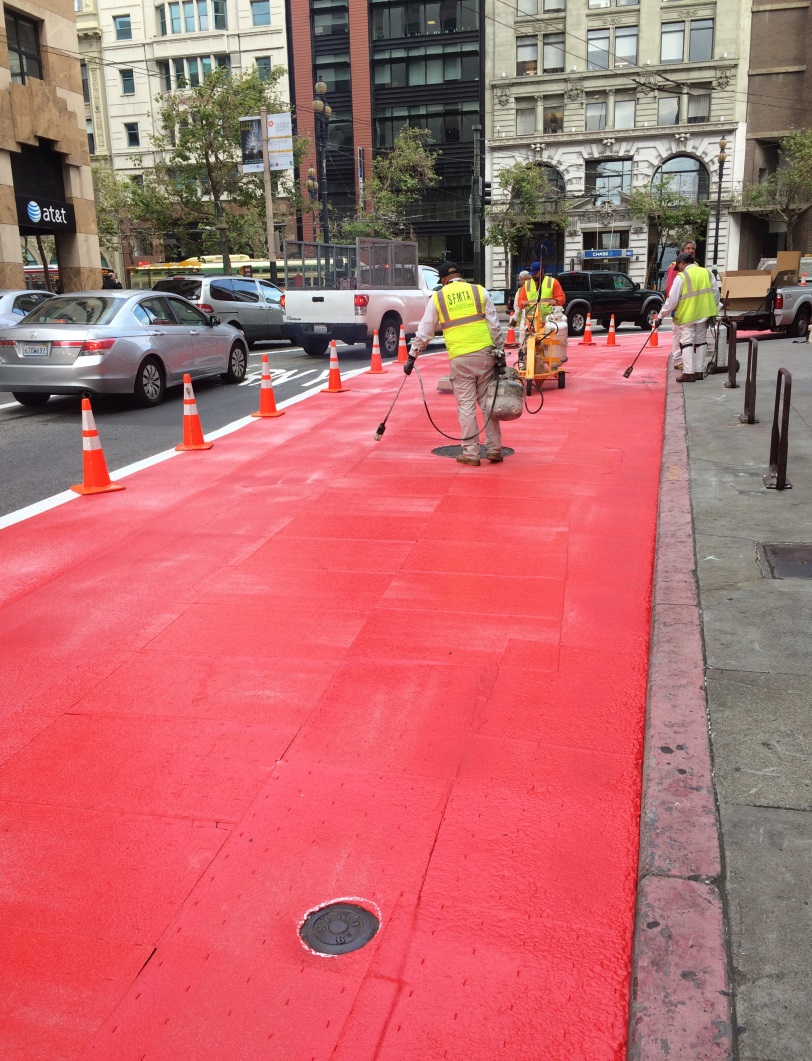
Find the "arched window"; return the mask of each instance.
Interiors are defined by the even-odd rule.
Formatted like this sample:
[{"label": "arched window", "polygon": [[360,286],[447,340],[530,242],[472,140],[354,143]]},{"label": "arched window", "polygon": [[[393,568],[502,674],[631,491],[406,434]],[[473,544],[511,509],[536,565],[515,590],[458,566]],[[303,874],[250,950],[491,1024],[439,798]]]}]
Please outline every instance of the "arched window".
[{"label": "arched window", "polygon": [[709,199],[710,181],[709,172],[703,163],[694,157],[686,155],[676,155],[666,160],[655,172],[652,181],[653,185],[662,177],[670,177],[670,188],[695,201],[701,201]]},{"label": "arched window", "polygon": [[540,163],[541,170],[555,193],[564,196],[566,189],[565,179],[555,167],[548,163]]}]

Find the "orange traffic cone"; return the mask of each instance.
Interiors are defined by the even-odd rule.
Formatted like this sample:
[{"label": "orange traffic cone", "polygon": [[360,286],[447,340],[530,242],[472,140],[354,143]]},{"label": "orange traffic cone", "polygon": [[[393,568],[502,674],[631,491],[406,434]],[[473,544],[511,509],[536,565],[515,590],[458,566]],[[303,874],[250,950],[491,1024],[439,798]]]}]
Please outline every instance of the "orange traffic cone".
[{"label": "orange traffic cone", "polygon": [[184,374],[184,386],[183,401],[184,405],[183,432],[183,443],[175,447],[175,451],[207,450],[213,447],[214,443],[205,441],[189,374]]},{"label": "orange traffic cone", "polygon": [[371,366],[368,372],[372,374],[381,374],[386,371],[382,365],[379,341],[378,331],[374,329],[373,338],[373,342],[371,360]]},{"label": "orange traffic cone", "polygon": [[654,324],[651,330],[651,334],[649,342],[650,347],[654,348],[658,348],[659,344],[658,339],[658,328],[656,324]]},{"label": "orange traffic cone", "polygon": [[613,313],[610,318],[610,324],[609,326],[606,344],[607,347],[616,345],[615,317]]},{"label": "orange traffic cone", "polygon": [[507,346],[512,346],[516,345],[515,330],[513,323],[511,323],[508,328],[506,341],[505,344]]},{"label": "orange traffic cone", "polygon": [[408,357],[407,346],[406,342],[404,326],[401,323],[400,330],[397,363],[402,364],[406,364]]},{"label": "orange traffic cone", "polygon": [[82,495],[124,490],[125,486],[111,481],[92,412],[90,401],[84,397],[81,404],[82,412],[83,461],[83,483],[79,485],[71,485],[70,490]]},{"label": "orange traffic cone", "polygon": [[336,343],[335,339],[330,341],[330,360],[329,365],[328,388],[322,388],[322,393],[341,393],[350,389],[343,387],[340,374]]},{"label": "orange traffic cone", "polygon": [[583,338],[578,345],[595,345],[592,337],[591,322],[591,314],[588,312]]},{"label": "orange traffic cone", "polygon": [[803,273],[801,277],[800,284],[800,286],[806,286],[807,284],[807,277],[806,273]]},{"label": "orange traffic cone", "polygon": [[262,357],[260,395],[260,407],[258,411],[251,414],[252,417],[278,417],[284,415],[284,411],[278,411],[275,402],[275,397],[270,375],[268,358],[267,354],[263,354]]}]

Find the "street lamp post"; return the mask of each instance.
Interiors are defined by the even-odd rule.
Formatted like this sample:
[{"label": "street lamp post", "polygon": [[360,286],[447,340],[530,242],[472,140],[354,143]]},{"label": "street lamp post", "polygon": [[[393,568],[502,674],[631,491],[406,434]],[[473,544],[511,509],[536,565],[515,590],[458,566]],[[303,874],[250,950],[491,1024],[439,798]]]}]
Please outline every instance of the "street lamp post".
[{"label": "street lamp post", "polygon": [[719,229],[720,231],[721,206],[722,183],[724,167],[726,160],[726,150],[728,142],[723,134],[719,142],[720,152],[718,158],[718,172],[717,195],[715,218],[715,230],[713,254],[713,264],[716,269],[718,267]]},{"label": "street lamp post", "polygon": [[322,203],[322,239],[325,243],[329,242],[329,231],[326,172],[327,154],[327,143],[329,122],[332,111],[330,106],[326,102],[324,97],[328,86],[320,80],[315,86],[315,98],[312,105],[314,111],[317,166],[320,180]]},{"label": "street lamp post", "polygon": [[313,167],[309,167],[308,172],[306,185],[311,204],[311,208],[314,240],[318,239],[317,220],[317,213],[316,204],[318,200],[319,188],[316,171]]}]

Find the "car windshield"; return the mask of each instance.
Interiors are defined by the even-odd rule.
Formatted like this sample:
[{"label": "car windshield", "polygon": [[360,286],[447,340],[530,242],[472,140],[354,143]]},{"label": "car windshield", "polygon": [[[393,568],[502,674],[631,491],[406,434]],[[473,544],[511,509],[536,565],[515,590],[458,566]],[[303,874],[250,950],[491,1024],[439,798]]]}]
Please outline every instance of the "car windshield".
[{"label": "car windshield", "polygon": [[111,321],[124,301],[93,295],[74,296],[57,297],[48,300],[28,315],[25,319],[25,324],[70,323],[89,325],[105,324]]},{"label": "car windshield", "polygon": [[191,301],[198,301],[202,286],[202,282],[199,278],[189,277],[172,277],[157,281],[153,286],[153,290],[169,292],[180,295]]}]

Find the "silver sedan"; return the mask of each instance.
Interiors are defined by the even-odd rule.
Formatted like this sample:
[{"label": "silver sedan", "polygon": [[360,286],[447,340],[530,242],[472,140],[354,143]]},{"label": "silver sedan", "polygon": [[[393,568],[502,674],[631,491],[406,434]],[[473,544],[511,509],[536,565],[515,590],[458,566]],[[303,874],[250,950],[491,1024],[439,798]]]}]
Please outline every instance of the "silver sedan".
[{"label": "silver sedan", "polygon": [[53,297],[51,293],[39,290],[17,289],[0,291],[0,327],[8,327],[15,326],[24,317],[44,301]]},{"label": "silver sedan", "polygon": [[205,314],[181,297],[144,291],[104,290],[56,296],[36,308],[15,327],[0,329],[0,390],[11,391],[16,400],[27,406],[43,406],[52,394],[134,394],[141,405],[155,406],[163,399],[166,387],[181,382],[187,372],[193,379],[220,374],[228,383],[239,383],[245,378],[248,356],[246,341],[238,331],[215,316]]}]

